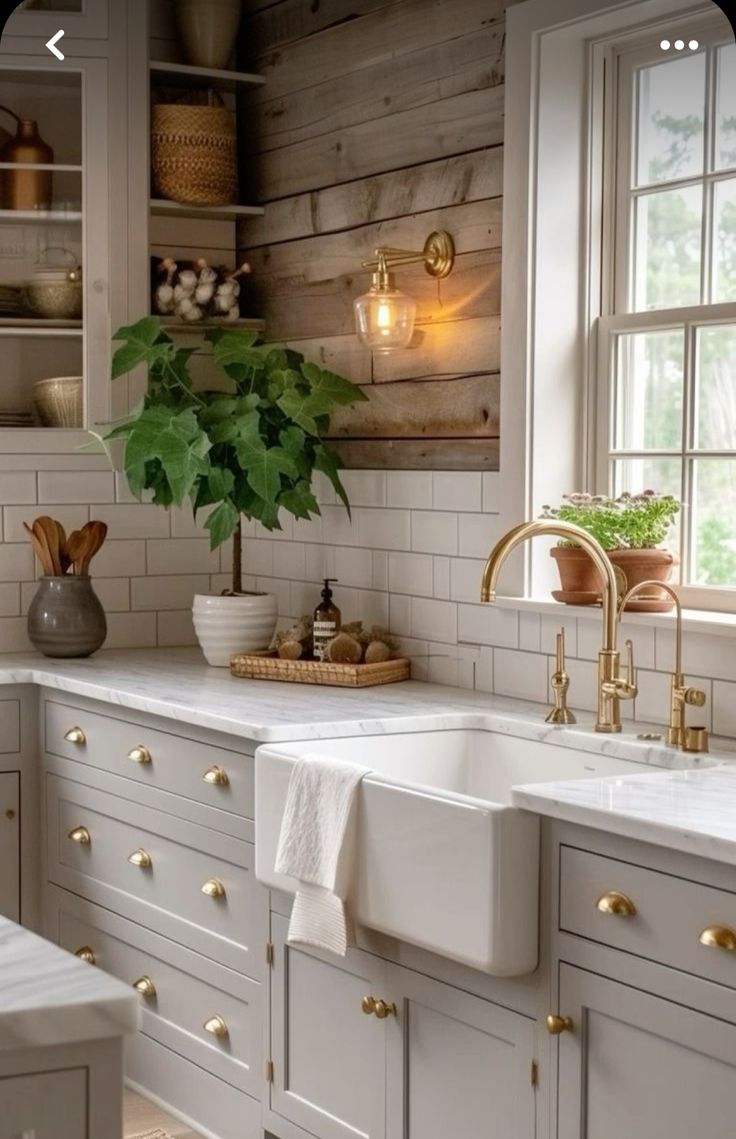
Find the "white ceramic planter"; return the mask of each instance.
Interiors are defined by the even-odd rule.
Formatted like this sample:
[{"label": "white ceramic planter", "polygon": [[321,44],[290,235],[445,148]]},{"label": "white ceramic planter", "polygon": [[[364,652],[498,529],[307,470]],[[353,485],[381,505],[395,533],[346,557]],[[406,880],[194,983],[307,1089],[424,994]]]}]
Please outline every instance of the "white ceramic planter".
[{"label": "white ceramic planter", "polygon": [[193,621],[196,633],[205,658],[211,666],[228,667],[232,656],[236,653],[268,649],[273,637],[277,621],[277,598],[270,594],[246,594],[234,596],[197,595],[193,599]]},{"label": "white ceramic planter", "polygon": [[223,69],[228,67],[233,52],[241,18],[241,0],[176,0],[176,11],[179,33],[189,64],[212,69]]}]

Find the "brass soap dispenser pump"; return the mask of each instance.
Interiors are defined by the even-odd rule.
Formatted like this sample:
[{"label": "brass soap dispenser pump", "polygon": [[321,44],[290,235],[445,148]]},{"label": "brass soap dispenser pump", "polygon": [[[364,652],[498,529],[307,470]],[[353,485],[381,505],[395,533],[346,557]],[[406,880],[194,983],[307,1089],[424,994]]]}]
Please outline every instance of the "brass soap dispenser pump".
[{"label": "brass soap dispenser pump", "polygon": [[11,116],[17,122],[17,133],[0,150],[0,163],[17,164],[22,168],[15,170],[2,170],[0,207],[11,210],[29,210],[50,209],[52,202],[52,174],[51,170],[24,169],[23,166],[51,166],[54,161],[54,150],[41,138],[36,121],[22,119],[10,109],[0,105],[0,110]]}]

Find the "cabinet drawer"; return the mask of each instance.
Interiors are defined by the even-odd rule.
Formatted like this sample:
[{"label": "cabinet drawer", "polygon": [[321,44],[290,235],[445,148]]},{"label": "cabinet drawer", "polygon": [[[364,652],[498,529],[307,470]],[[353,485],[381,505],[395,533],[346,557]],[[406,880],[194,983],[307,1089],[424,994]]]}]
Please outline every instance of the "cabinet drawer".
[{"label": "cabinet drawer", "polygon": [[171,792],[197,802],[250,819],[254,819],[254,761],[251,756],[49,700],[45,704],[45,750],[54,755],[86,764],[159,790]]},{"label": "cabinet drawer", "polygon": [[53,882],[214,958],[222,963],[251,975],[256,959],[251,951],[257,939],[264,896],[253,875],[253,845],[54,775],[47,774],[48,878]]},{"label": "cabinet drawer", "polygon": [[[129,984],[140,986],[142,1011],[142,1032],[249,1095],[259,1095],[262,1076],[262,1017],[260,984],[215,964],[182,947],[72,895],[57,890],[53,923],[61,946],[74,953],[91,953],[94,964]],[[211,1032],[213,1018],[220,1018],[220,1037]]]},{"label": "cabinet drawer", "polygon": [[[736,989],[736,893],[712,887],[686,879],[563,845],[560,849],[560,928],[562,932],[574,934]],[[721,930],[733,931],[733,948],[726,949],[714,944]]]},{"label": "cabinet drawer", "polygon": [[62,1071],[40,1072],[20,1076],[0,1077],[0,1139],[13,1139],[28,1136],[34,1139],[84,1139],[88,1134],[87,1112],[88,1074],[84,1068],[71,1068]]}]

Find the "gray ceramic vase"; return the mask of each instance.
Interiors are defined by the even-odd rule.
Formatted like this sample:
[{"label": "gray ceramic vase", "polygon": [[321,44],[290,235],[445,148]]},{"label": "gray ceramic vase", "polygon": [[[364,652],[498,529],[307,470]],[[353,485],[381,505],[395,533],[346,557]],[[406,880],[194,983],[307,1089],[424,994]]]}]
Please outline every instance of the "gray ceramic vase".
[{"label": "gray ceramic vase", "polygon": [[61,658],[79,658],[89,656],[102,646],[107,636],[107,624],[104,610],[92,587],[89,576],[41,577],[37,592],[31,604],[28,615],[28,636],[35,648],[48,657]]}]

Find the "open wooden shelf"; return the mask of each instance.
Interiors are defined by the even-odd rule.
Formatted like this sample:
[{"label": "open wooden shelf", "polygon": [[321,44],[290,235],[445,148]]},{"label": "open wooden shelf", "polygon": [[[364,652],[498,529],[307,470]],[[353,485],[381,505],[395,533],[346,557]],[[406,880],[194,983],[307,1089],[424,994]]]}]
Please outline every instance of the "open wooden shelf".
[{"label": "open wooden shelf", "polygon": [[22,210],[0,209],[0,224],[71,224],[82,223],[82,213],[78,211],[44,210]]},{"label": "open wooden shelf", "polygon": [[49,171],[59,173],[83,173],[83,167],[80,165],[58,164],[16,163],[8,163],[0,162],[0,170],[12,170]]},{"label": "open wooden shelf", "polygon": [[266,79],[259,74],[204,68],[178,63],[170,63],[163,61],[150,61],[151,76],[163,81],[162,85],[179,86],[190,88],[200,88],[215,87],[220,90],[234,91],[241,87],[264,85]]},{"label": "open wooden shelf", "polygon": [[212,319],[193,322],[186,322],[179,320],[173,320],[169,318],[162,318],[162,329],[171,334],[194,334],[214,328],[222,328],[229,330],[249,329],[262,332],[265,328],[265,320],[253,318],[241,318],[235,321],[231,321]]},{"label": "open wooden shelf", "polygon": [[22,318],[5,316],[0,318],[0,336],[61,338],[71,336],[81,336],[83,332],[83,320],[48,320],[40,318]]},{"label": "open wooden shelf", "polygon": [[184,204],[162,199],[151,199],[151,215],[156,216],[175,216],[185,218],[205,220],[216,220],[234,222],[240,217],[249,216],[261,216],[264,212],[263,207],[241,205],[202,207]]}]

